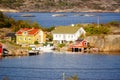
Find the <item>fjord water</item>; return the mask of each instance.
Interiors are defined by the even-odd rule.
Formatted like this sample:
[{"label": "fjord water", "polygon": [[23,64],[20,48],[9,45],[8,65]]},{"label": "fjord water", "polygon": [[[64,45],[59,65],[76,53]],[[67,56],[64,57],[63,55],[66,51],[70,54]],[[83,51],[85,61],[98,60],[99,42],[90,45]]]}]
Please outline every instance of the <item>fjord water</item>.
[{"label": "fjord water", "polygon": [[[68,25],[80,23],[97,23],[98,21],[98,15],[99,17],[99,22],[102,23],[106,23],[112,21],[120,21],[120,13],[91,13],[93,12],[89,13],[87,12],[71,13],[67,12],[69,13],[31,13],[25,12],[23,13],[4,13],[10,17],[14,18],[16,20],[26,20],[30,22],[38,22],[41,26],[45,27],[58,26]],[[20,16],[25,14],[29,14],[33,16],[35,17],[24,17]],[[54,16],[51,16],[55,14],[62,14],[66,16],[52,17]]]},{"label": "fjord water", "polygon": [[44,53],[46,54],[42,54],[35,56],[15,57],[13,58],[4,58],[0,60],[0,80],[2,80],[5,76],[9,78],[9,80],[63,80],[63,73],[65,73],[65,77],[70,77],[68,76],[76,75],[78,76],[80,80],[120,80],[120,56],[118,55],[112,55],[88,54],[68,54],[62,53],[64,54]]}]

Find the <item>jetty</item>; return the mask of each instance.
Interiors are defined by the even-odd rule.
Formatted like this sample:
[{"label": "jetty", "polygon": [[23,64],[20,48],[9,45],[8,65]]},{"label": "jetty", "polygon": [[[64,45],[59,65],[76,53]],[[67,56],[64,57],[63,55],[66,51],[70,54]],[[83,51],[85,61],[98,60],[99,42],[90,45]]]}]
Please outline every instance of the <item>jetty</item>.
[{"label": "jetty", "polygon": [[38,50],[29,50],[28,53],[30,55],[36,55],[40,54],[40,51]]}]

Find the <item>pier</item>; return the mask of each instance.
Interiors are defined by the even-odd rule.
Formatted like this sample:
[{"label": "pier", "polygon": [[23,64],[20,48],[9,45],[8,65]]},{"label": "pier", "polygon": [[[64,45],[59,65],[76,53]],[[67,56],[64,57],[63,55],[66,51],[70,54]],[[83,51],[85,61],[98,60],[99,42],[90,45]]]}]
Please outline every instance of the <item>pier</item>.
[{"label": "pier", "polygon": [[40,54],[40,51],[38,50],[32,50],[28,51],[28,54],[31,55],[36,55]]}]

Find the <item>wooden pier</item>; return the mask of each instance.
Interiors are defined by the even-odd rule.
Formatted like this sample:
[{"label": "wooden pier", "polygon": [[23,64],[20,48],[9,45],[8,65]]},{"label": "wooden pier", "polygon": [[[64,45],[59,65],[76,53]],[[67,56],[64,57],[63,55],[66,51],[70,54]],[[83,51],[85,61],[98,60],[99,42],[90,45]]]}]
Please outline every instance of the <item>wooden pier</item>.
[{"label": "wooden pier", "polygon": [[40,54],[40,51],[38,50],[32,50],[28,51],[28,54],[31,55],[36,55]]}]

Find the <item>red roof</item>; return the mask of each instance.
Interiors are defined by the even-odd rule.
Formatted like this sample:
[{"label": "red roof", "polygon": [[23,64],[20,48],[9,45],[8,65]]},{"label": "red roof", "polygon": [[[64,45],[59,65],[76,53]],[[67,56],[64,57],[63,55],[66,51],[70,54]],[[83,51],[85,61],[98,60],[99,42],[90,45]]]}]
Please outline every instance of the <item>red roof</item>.
[{"label": "red roof", "polygon": [[20,30],[16,32],[16,35],[21,35],[23,32],[27,32],[28,35],[35,35],[38,31],[39,33],[39,29],[29,28],[21,28]]}]

